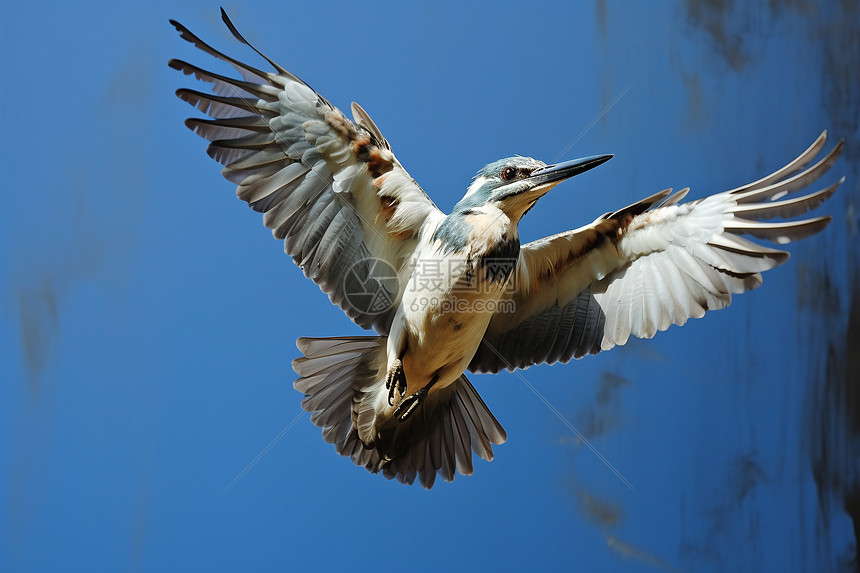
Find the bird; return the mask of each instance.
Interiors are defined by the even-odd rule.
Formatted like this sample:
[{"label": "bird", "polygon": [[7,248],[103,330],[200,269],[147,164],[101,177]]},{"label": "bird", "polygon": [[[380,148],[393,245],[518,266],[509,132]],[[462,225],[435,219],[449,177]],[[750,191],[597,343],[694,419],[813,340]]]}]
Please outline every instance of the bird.
[{"label": "bird", "polygon": [[171,59],[168,66],[211,85],[208,92],[179,88],[176,95],[209,117],[186,119],[186,126],[209,142],[207,154],[223,165],[222,175],[237,186],[237,196],[255,210],[298,267],[357,325],[376,335],[298,338],[299,356],[292,362],[302,406],[336,452],[373,473],[430,489],[438,477],[447,482],[474,472],[472,453],[490,462],[494,448],[507,440],[506,432],[466,377],[466,372],[491,373],[577,359],[625,344],[631,336],[644,338],[729,305],[733,296],[760,286],[763,272],[787,261],[789,253],[749,238],[782,245],[823,231],[831,216],[795,219],[831,197],[844,178],[818,191],[797,195],[824,175],[840,157],[842,140],[818,160],[828,138],[826,130],[797,158],[768,176],[740,187],[684,202],[689,189],[660,191],[624,208],[601,215],[588,225],[522,244],[517,224],[552,187],[610,161],[608,154],[549,164],[523,155],[501,159],[482,167],[450,214],[443,213],[397,159],[379,128],[359,104],[351,103],[351,119],[304,82],[258,50],[241,35],[222,8],[222,20],[237,41],[249,47],[273,69],[267,72],[216,50],[175,20],[169,20],[182,39],[234,68],[240,77],[220,75],[179,59]]}]

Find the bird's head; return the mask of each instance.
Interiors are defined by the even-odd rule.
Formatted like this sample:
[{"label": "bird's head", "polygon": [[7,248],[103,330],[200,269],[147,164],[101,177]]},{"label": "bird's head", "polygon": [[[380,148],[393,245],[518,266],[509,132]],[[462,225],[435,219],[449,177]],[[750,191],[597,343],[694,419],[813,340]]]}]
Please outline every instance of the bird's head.
[{"label": "bird's head", "polygon": [[511,220],[517,222],[535,204],[537,200],[562,181],[596,167],[613,157],[612,155],[597,155],[551,165],[532,158],[517,156],[499,160],[487,165],[479,172],[463,198],[455,207],[455,211],[461,211],[489,206],[497,208],[506,214]]}]

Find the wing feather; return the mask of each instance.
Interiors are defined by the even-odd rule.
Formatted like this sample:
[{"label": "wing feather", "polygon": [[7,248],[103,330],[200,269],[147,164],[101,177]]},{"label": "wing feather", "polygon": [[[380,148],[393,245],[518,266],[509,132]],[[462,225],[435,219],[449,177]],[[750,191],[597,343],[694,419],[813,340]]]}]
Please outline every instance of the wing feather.
[{"label": "wing feather", "polygon": [[[396,269],[414,251],[422,227],[436,224],[444,216],[402,167],[371,117],[357,104],[352,105],[354,123],[308,85],[248,43],[222,10],[222,18],[235,39],[251,48],[273,68],[274,72],[263,71],[214,49],[177,22],[170,21],[182,37],[202,51],[235,67],[242,79],[219,74],[179,59],[169,61],[172,68],[211,85],[212,94],[181,87],[176,95],[212,118],[186,120],[187,127],[211,142],[206,152],[224,166],[222,174],[237,186],[237,196],[263,215],[263,222],[278,240],[284,240],[285,251],[321,289],[359,325],[386,333],[393,317],[393,305],[382,311],[359,308],[350,303],[347,288],[379,283],[387,277],[384,265],[364,264],[365,259],[379,259]],[[396,302],[403,293],[389,293]]]},{"label": "wing feather", "polygon": [[[831,221],[828,215],[801,220],[765,221],[802,215],[830,198],[845,177],[822,190],[798,197],[785,197],[814,183],[832,167],[842,151],[842,141],[816,163],[810,165],[826,143],[826,131],[796,159],[770,175],[748,185],[687,203],[680,203],[688,188],[671,195],[670,188],[602,217],[590,225],[522,246],[515,287],[510,294],[517,312],[494,315],[470,367],[474,371],[495,371],[545,362],[566,361],[626,343],[630,336],[650,338],[658,332],[729,305],[733,296],[761,285],[761,273],[787,261],[789,253],[761,245],[743,237],[747,235],[781,245],[820,232]],[[573,320],[564,320],[564,311],[574,305]],[[569,340],[562,351],[559,340]],[[498,349],[498,357],[486,349]]]}]

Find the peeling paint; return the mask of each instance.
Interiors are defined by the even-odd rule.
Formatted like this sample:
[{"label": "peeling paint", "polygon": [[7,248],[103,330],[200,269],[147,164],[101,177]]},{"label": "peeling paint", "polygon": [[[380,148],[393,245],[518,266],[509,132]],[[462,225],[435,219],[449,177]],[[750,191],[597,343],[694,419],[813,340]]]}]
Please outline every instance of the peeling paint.
[{"label": "peeling paint", "polygon": [[615,553],[621,557],[633,560],[657,569],[662,569],[670,571],[680,571],[663,559],[647,551],[633,545],[611,534],[606,534],[605,538],[607,546]]},{"label": "peeling paint", "polygon": [[[817,486],[821,515],[816,532],[818,550],[825,555],[832,552],[831,525],[834,511],[844,511],[852,519],[855,541],[860,539],[860,438],[860,345],[860,286],[855,273],[851,299],[846,324],[839,326],[838,317],[823,315],[817,319],[823,328],[815,330],[836,334],[829,339],[813,342],[817,351],[822,344],[825,350],[816,352],[818,359],[811,358],[807,400],[810,449],[812,474]],[[850,555],[835,555],[836,559],[845,566],[860,567],[855,544],[854,553]]]},{"label": "peeling paint", "polygon": [[33,396],[38,394],[43,373],[55,351],[56,339],[58,327],[58,300],[55,283],[50,275],[44,275],[29,285],[19,287],[17,305],[23,358],[28,372],[29,388]]},{"label": "peeling paint", "polygon": [[605,40],[608,33],[608,11],[607,0],[596,0],[595,5],[595,9],[597,28],[601,37]]},{"label": "peeling paint", "polygon": [[752,58],[744,41],[744,35],[750,30],[742,29],[730,25],[731,21],[730,16],[736,6],[734,0],[686,0],[685,4],[687,19],[693,27],[703,30],[709,35],[712,42],[717,51],[732,70],[738,71],[750,64]]},{"label": "peeling paint", "polygon": [[621,401],[620,396],[622,388],[630,386],[630,382],[619,375],[609,372],[604,372],[598,385],[593,404],[583,408],[577,413],[576,418],[580,430],[587,438],[595,438],[621,426]]},{"label": "peeling paint", "polygon": [[575,495],[581,515],[592,524],[601,527],[614,527],[619,525],[623,522],[624,514],[623,509],[619,503],[602,499],[582,488],[576,488]]}]

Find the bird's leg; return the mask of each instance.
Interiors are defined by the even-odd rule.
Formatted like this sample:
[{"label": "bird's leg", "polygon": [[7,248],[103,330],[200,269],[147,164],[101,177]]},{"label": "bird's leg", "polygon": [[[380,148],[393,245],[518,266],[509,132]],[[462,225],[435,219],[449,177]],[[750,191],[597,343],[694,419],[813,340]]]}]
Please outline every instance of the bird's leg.
[{"label": "bird's leg", "polygon": [[404,395],[407,388],[405,373],[403,367],[401,358],[398,358],[393,361],[392,366],[388,372],[386,380],[386,387],[389,391],[388,401],[389,406],[393,405],[396,391],[402,396]]},{"label": "bird's leg", "polygon": [[400,422],[406,421],[417,409],[423,402],[429,391],[437,381],[439,377],[437,373],[430,382],[416,392],[404,398],[400,403],[394,412],[394,417]]}]

